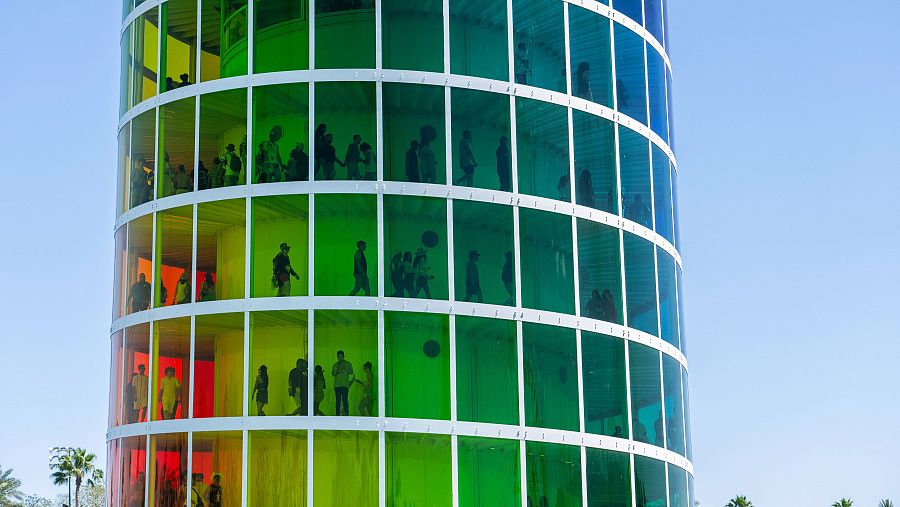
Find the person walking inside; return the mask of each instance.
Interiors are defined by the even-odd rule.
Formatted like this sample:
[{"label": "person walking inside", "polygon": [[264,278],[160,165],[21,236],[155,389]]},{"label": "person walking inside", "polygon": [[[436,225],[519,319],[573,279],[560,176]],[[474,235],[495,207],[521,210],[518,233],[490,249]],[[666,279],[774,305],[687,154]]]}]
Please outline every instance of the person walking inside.
[{"label": "person walking inside", "polygon": [[361,381],[356,378],[354,381],[362,386],[363,390],[363,395],[359,403],[359,415],[361,416],[370,417],[374,415],[373,409],[374,395],[374,383],[372,369],[372,363],[368,361],[363,365],[365,381]]},{"label": "person walking inside", "polygon": [[415,287],[413,297],[417,297],[423,290],[427,299],[431,299],[431,296],[429,282],[434,277],[428,273],[430,269],[427,264],[427,253],[425,249],[421,247],[417,249],[413,263],[413,269],[415,273]]},{"label": "person walking inside", "polygon": [[149,378],[145,373],[146,369],[144,364],[138,364],[138,372],[134,374],[131,380],[131,385],[134,396],[132,407],[133,410],[131,422],[133,423],[146,421],[147,417],[149,386]]},{"label": "person walking inside", "polygon": [[175,419],[178,407],[181,400],[181,382],[175,377],[176,369],[170,366],[165,368],[165,376],[160,379],[158,397],[158,403],[160,406],[162,420],[170,420]]},{"label": "person walking inside", "polygon": [[347,180],[358,180],[362,179],[359,169],[360,157],[360,149],[361,137],[358,133],[352,136],[352,141],[348,146],[344,159],[344,165],[347,169]]},{"label": "person walking inside", "polygon": [[295,410],[287,415],[291,416],[296,415],[307,415],[308,385],[308,364],[305,359],[299,358],[296,362],[296,367],[290,370],[288,378],[288,393],[294,400],[296,406]]},{"label": "person walking inside", "polygon": [[508,138],[504,136],[500,138],[498,147],[496,150],[497,171],[500,185],[500,190],[508,192],[512,190],[511,183],[511,155]]},{"label": "person walking inside", "polygon": [[148,309],[151,301],[151,287],[150,283],[146,281],[146,277],[144,273],[139,273],[139,280],[132,285],[129,291],[129,298],[132,308],[132,312],[138,312]]},{"label": "person walking inside", "polygon": [[479,252],[473,250],[469,252],[469,259],[466,266],[466,292],[465,301],[469,301],[483,303],[483,294],[480,285],[480,280],[477,262],[480,256]]},{"label": "person walking inside", "polygon": [[505,302],[504,305],[512,305],[515,300],[515,286],[513,272],[514,267],[513,264],[513,257],[511,251],[507,251],[505,255],[505,261],[501,271],[501,280],[508,294],[508,298]]},{"label": "person walking inside", "polygon": [[321,410],[320,406],[322,401],[324,400],[326,384],[323,367],[320,365],[316,365],[314,373],[314,416],[323,416],[325,415]]},{"label": "person walking inside", "polygon": [[464,130],[462,134],[462,139],[459,145],[459,159],[461,168],[463,172],[462,176],[456,180],[456,184],[460,184],[464,186],[471,187],[473,183],[475,169],[478,165],[475,159],[472,147],[472,133],[468,130]]},{"label": "person walking inside", "polygon": [[337,362],[333,364],[331,372],[333,379],[333,385],[336,401],[336,405],[335,416],[349,416],[349,401],[348,403],[349,388],[352,384],[353,371],[352,364],[345,359],[345,355],[343,350],[337,351]]},{"label": "person walking inside", "polygon": [[436,138],[436,129],[430,125],[425,125],[420,130],[421,139],[419,143],[419,167],[421,174],[421,182],[426,183],[436,183],[436,168],[437,164],[435,154],[431,146],[432,141]]},{"label": "person walking inside", "polygon": [[224,186],[227,187],[237,185],[241,172],[242,165],[241,160],[237,153],[235,153],[235,144],[227,144],[226,151],[221,157],[225,168],[224,177]]},{"label": "person walking inside", "polygon": [[361,288],[366,296],[370,296],[370,285],[367,270],[367,261],[365,255],[366,245],[365,241],[361,240],[357,242],[357,250],[354,255],[354,262],[353,273],[355,281],[354,289],[348,295],[355,296]]},{"label": "person walking inside", "polygon": [[265,416],[264,408],[268,401],[268,387],[269,381],[267,372],[267,368],[265,365],[261,365],[258,369],[258,374],[255,380],[253,389],[251,395],[251,399],[256,399],[257,416]]},{"label": "person walking inside", "polygon": [[273,259],[273,284],[277,289],[277,297],[285,297],[290,296],[291,290],[291,284],[290,277],[292,276],[299,281],[299,276],[292,268],[289,256],[290,246],[283,242],[280,246],[280,251]]},{"label": "person walking inside", "polygon": [[325,180],[334,180],[336,176],[335,164],[346,167],[345,163],[344,163],[336,157],[336,151],[333,145],[333,134],[326,134],[324,138],[324,145],[322,149],[322,161]]},{"label": "person walking inside", "polygon": [[405,155],[405,171],[408,182],[420,182],[419,165],[419,142],[415,140],[410,142],[410,146]]}]

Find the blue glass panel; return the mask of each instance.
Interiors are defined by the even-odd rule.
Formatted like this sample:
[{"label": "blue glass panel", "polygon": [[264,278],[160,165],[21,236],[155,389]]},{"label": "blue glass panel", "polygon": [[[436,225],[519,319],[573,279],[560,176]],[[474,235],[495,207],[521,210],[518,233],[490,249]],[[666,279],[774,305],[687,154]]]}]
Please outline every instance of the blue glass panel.
[{"label": "blue glass panel", "polygon": [[612,107],[612,74],[610,28],[610,23],[607,18],[596,13],[570,4],[569,9],[569,29],[572,77],[572,94],[581,98]]},{"label": "blue glass panel", "polygon": [[653,228],[653,219],[651,211],[651,181],[649,140],[641,135],[629,129],[619,126],[619,135],[620,168],[622,181],[621,190],[622,208],[624,217],[648,228]]},{"label": "blue glass panel", "polygon": [[673,357],[663,354],[663,375],[664,401],[666,413],[666,445],[668,449],[683,455],[685,454],[684,441],[684,420],[681,378],[681,365]]},{"label": "blue glass panel", "polygon": [[645,0],[645,27],[659,42],[663,42],[663,13],[662,0]]},{"label": "blue glass panel", "polygon": [[668,128],[666,94],[666,71],[665,64],[660,54],[648,44],[647,49],[648,83],[650,120],[650,128],[661,137],[664,141],[668,141]]},{"label": "blue glass panel", "polygon": [[657,247],[658,283],[660,318],[660,337],[677,348],[679,343],[678,334],[677,303],[675,262],[673,258],[660,247]]},{"label": "blue glass panel", "polygon": [[654,145],[652,149],[652,167],[654,202],[655,230],[668,241],[673,242],[674,233],[673,226],[671,188],[671,165],[669,159],[661,149]]},{"label": "blue glass panel", "polygon": [[639,24],[643,24],[642,17],[642,0],[614,0],[613,4],[613,8],[626,15],[635,21]]},{"label": "blue glass panel", "polygon": [[689,500],[689,490],[687,478],[687,471],[670,463],[667,465],[668,469],[669,491],[669,496],[668,498],[670,507],[693,507],[694,503]]},{"label": "blue glass panel", "polygon": [[615,41],[616,84],[617,103],[619,111],[643,123],[647,124],[647,114],[644,54],[644,40],[630,29],[615,23],[614,33]]},{"label": "blue glass panel", "polygon": [[656,287],[653,245],[647,241],[627,232],[624,236],[624,253],[626,276],[627,326],[658,336],[658,327],[656,307]]}]

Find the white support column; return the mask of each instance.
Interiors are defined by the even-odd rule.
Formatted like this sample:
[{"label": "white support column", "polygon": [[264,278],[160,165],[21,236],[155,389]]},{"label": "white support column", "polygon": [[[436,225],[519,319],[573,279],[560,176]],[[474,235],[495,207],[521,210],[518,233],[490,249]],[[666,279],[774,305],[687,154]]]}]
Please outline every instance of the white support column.
[{"label": "white support column", "polygon": [[249,472],[248,468],[249,460],[249,430],[241,430],[242,438],[242,450],[241,483],[241,507],[247,507],[248,501],[248,494]]},{"label": "white support column", "polygon": [[188,419],[194,419],[194,403],[195,383],[196,373],[195,375],[196,339],[195,324],[196,316],[192,315],[190,318],[190,350],[189,354],[190,366],[189,390],[188,397],[188,403],[182,402],[182,407],[187,406],[187,414]]},{"label": "white support column", "polygon": [[[189,431],[187,434],[187,478],[187,492],[185,500],[185,507],[192,507],[193,467],[192,453],[193,445],[193,432]],[[200,491],[201,495],[204,492]],[[193,367],[192,372],[193,374]]]}]

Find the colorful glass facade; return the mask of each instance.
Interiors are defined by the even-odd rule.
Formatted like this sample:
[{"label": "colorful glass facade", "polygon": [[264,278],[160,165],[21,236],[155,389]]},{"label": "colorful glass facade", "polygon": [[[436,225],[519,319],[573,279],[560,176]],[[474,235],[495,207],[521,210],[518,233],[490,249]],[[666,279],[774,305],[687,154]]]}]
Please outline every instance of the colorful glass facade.
[{"label": "colorful glass facade", "polygon": [[107,481],[110,505],[316,506],[693,506],[693,473],[672,112],[666,0],[431,0],[125,0],[121,37],[122,59]]}]

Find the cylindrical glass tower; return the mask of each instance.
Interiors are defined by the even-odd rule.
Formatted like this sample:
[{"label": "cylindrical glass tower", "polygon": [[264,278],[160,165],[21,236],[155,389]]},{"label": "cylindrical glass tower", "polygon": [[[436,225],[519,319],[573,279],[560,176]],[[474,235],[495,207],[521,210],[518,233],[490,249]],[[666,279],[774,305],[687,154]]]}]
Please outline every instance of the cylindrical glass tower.
[{"label": "cylindrical glass tower", "polygon": [[108,491],[111,506],[522,506],[693,506],[693,486],[682,292],[665,0],[416,0],[125,0],[122,33],[115,280],[111,343]]}]

